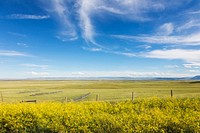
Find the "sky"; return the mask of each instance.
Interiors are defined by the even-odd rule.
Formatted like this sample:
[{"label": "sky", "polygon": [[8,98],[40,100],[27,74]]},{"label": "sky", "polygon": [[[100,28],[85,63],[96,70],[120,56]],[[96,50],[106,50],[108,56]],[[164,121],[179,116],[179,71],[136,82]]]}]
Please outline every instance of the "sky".
[{"label": "sky", "polygon": [[200,0],[0,0],[0,79],[25,78],[48,77],[184,77],[200,75]]}]

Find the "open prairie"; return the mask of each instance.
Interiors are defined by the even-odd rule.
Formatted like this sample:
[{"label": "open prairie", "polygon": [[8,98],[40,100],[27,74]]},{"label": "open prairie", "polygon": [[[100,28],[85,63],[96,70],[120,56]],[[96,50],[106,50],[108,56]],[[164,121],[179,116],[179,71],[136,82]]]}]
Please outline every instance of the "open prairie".
[{"label": "open prairie", "polygon": [[171,90],[173,90],[173,97],[179,97],[183,98],[185,97],[189,98],[196,97],[200,97],[200,82],[196,81],[114,81],[110,80],[104,81],[72,81],[68,80],[62,81],[40,81],[34,80],[36,81],[0,81],[0,88],[1,96],[0,94],[1,99],[0,100],[4,102],[19,102],[23,100],[37,100],[37,102],[53,101],[62,102],[66,101],[67,96],[68,101],[72,101],[76,99],[81,98],[81,96],[87,95],[88,96],[81,100],[88,101],[95,101],[98,95],[98,100],[103,101],[114,101],[127,100],[132,98],[132,92],[134,92],[134,97],[135,99],[139,98],[160,97],[162,98],[171,97]]}]

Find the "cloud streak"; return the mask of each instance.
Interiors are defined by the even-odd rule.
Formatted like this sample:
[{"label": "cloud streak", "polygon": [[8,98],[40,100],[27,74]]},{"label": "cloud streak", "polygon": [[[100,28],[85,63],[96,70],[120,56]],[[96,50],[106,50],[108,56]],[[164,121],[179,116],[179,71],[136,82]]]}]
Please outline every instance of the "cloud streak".
[{"label": "cloud streak", "polygon": [[195,10],[197,11],[192,11],[187,14],[200,14],[200,10]]},{"label": "cloud streak", "polygon": [[10,19],[31,19],[36,20],[47,19],[51,17],[48,15],[39,15],[25,14],[10,14],[12,15],[7,15],[7,17],[5,18]]},{"label": "cloud streak", "polygon": [[198,28],[199,27],[200,29],[200,20],[194,19],[191,20],[184,24],[178,27],[177,30],[178,32],[186,30],[193,28]]},{"label": "cloud streak", "polygon": [[28,35],[19,33],[13,32],[6,32],[9,34],[15,36],[24,38],[27,37],[27,36]]},{"label": "cloud streak", "polygon": [[67,72],[65,76],[70,77],[130,77],[134,78],[151,77],[181,77],[194,76],[194,74],[188,73],[183,73],[163,72],[155,71],[151,72],[145,71],[83,71],[79,72],[76,72],[68,73]]},{"label": "cloud streak", "polygon": [[200,50],[193,50],[177,49],[172,49],[170,50],[155,50],[148,52],[142,54],[143,57],[150,58],[164,59],[173,60],[182,60],[188,63],[195,64],[193,63],[198,64],[200,63]]},{"label": "cloud streak", "polygon": [[79,4],[80,6],[80,8],[78,12],[79,13],[80,21],[80,26],[82,30],[82,35],[86,42],[91,43],[97,46],[101,46],[99,44],[98,45],[94,39],[95,33],[96,35],[94,28],[92,24],[91,18],[90,18],[95,9],[100,3],[102,1],[94,0],[93,1],[92,3],[90,0],[80,0]]},{"label": "cloud streak", "polygon": [[57,36],[56,37],[61,40],[63,41],[67,41],[74,40],[78,39],[77,33],[75,27],[74,23],[73,25],[70,19],[70,12],[68,8],[68,3],[64,0],[51,0],[49,1],[45,1],[44,3],[47,8],[46,7],[46,11],[54,16],[60,24],[61,25],[61,29]]},{"label": "cloud streak", "polygon": [[129,52],[125,51],[126,52],[120,51],[115,51],[107,49],[94,47],[83,47],[82,49],[93,52],[102,52],[112,54],[121,55],[129,57],[136,57],[136,54],[134,53]]},{"label": "cloud streak", "polygon": [[187,68],[195,68],[199,69],[200,67],[200,63],[191,63],[187,64],[183,64],[184,67]]},{"label": "cloud streak", "polygon": [[168,35],[172,34],[174,29],[174,25],[171,23],[165,23],[159,27],[158,32],[157,34],[160,35]]},{"label": "cloud streak", "polygon": [[21,52],[10,50],[0,50],[0,56],[21,56],[23,57],[30,56],[26,54]]},{"label": "cloud streak", "polygon": [[21,66],[23,66],[31,68],[40,68],[44,69],[48,68],[48,65],[44,65],[30,64],[21,64]]},{"label": "cloud streak", "polygon": [[135,40],[139,42],[143,42],[153,44],[172,44],[187,45],[191,46],[200,45],[200,32],[196,33],[195,33],[188,35],[176,35],[170,36],[154,35],[143,35],[137,36],[121,35],[112,35],[113,37],[129,40]]},{"label": "cloud streak", "polygon": [[127,40],[131,40],[139,42],[147,43],[152,44],[175,44],[178,46],[185,45],[189,46],[193,46],[200,45],[200,33],[198,29],[200,29],[200,22],[198,18],[194,18],[182,24],[174,24],[171,22],[166,23],[162,24],[159,28],[157,28],[155,33],[151,34],[135,35],[110,35],[113,37]]},{"label": "cloud streak", "polygon": [[33,72],[29,72],[27,73],[33,76],[45,76],[43,77],[50,75],[48,72],[37,72],[31,71]]}]

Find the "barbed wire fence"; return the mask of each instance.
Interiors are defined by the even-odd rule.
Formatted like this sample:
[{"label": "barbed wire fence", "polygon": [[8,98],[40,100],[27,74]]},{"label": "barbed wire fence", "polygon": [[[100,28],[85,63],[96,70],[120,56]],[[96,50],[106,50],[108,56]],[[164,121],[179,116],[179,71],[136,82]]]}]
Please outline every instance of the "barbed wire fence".
[{"label": "barbed wire fence", "polygon": [[59,102],[64,103],[71,102],[75,102],[94,101],[118,101],[133,100],[138,98],[155,97],[162,97],[162,95],[166,97],[170,97],[172,98],[177,96],[174,96],[174,91],[172,90],[168,90],[168,95],[160,93],[156,93],[152,92],[152,94],[144,94],[141,92],[125,92],[121,93],[113,91],[114,92],[108,92],[100,93],[94,92],[96,93],[86,92],[78,95],[72,96],[67,96],[69,95],[64,96],[60,96],[57,94],[62,93],[64,92],[62,91],[44,92],[38,92],[34,91],[34,93],[32,92],[28,92],[32,94],[27,94],[27,96],[25,97],[17,97],[17,93],[15,97],[12,97],[8,95],[10,93],[6,92],[0,91],[0,102],[3,103],[12,102],[10,103],[23,102],[31,102],[35,103],[46,102]]}]

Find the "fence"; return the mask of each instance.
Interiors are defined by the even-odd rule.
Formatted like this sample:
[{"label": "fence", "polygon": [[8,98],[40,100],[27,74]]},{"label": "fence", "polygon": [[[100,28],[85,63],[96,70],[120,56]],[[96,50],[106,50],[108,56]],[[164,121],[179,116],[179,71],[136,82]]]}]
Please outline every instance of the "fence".
[{"label": "fence", "polygon": [[[78,96],[72,97],[67,96],[63,97],[57,97],[55,96],[58,92],[59,93],[63,91],[54,91],[56,92],[48,93],[37,93],[37,95],[28,95],[32,97],[34,96],[38,96],[48,94],[54,94],[54,96],[55,97],[45,99],[45,96],[43,96],[43,99],[39,98],[38,100],[37,97],[33,97],[36,99],[25,99],[21,100],[20,99],[21,103],[25,102],[30,103],[42,102],[51,101],[64,102],[62,103],[71,102],[88,101],[115,101],[130,100],[134,101],[133,100],[138,97],[148,97],[148,95],[143,96],[142,93],[130,92],[125,92],[120,94],[116,93],[115,95],[114,91],[112,94],[107,92],[99,94],[97,93],[93,93],[89,92]],[[1,100],[1,102],[6,102],[10,101],[8,100],[9,98],[5,96],[5,98],[2,92],[0,92]],[[173,90],[169,90],[171,91],[168,91],[168,96],[166,97],[173,97]],[[18,100],[13,101],[15,102],[20,101]],[[159,95],[158,97],[160,97]]]}]

